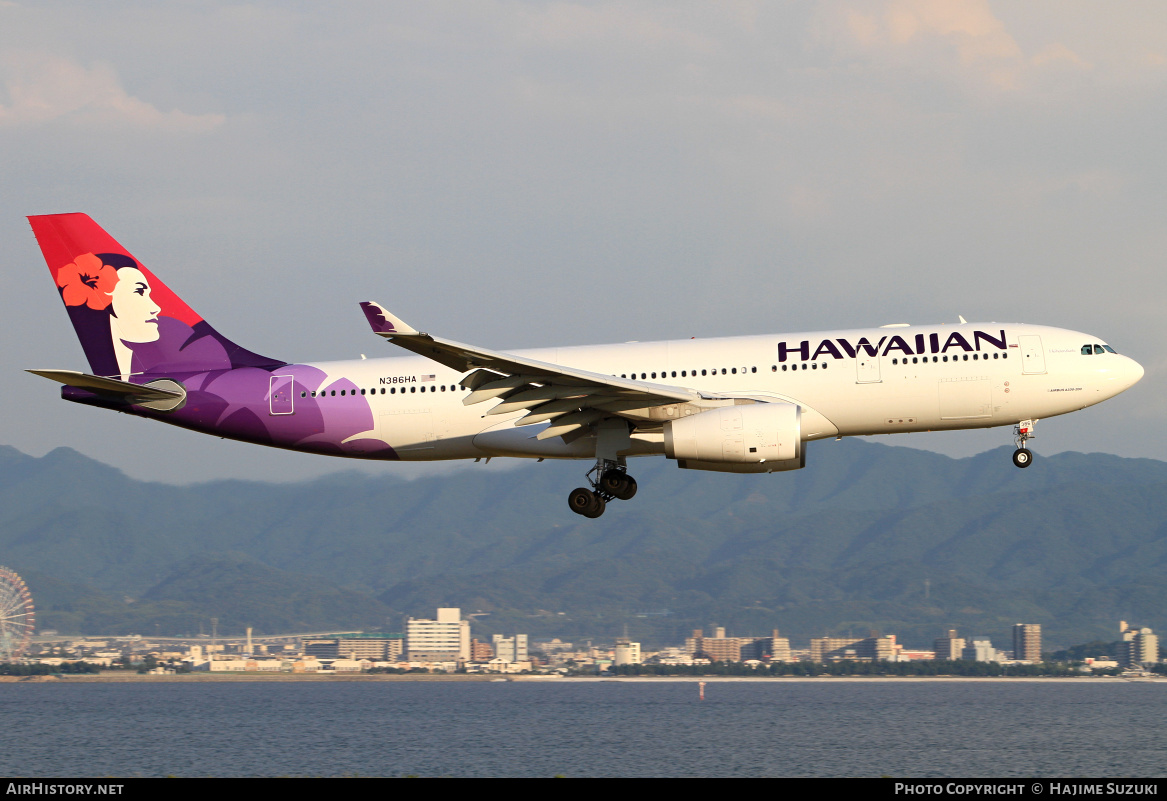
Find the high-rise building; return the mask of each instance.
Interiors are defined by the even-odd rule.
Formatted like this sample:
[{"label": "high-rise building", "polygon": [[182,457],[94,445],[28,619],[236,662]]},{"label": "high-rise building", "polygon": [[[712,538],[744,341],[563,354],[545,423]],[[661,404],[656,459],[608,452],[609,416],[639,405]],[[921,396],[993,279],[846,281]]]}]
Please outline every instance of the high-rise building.
[{"label": "high-rise building", "polygon": [[1123,642],[1119,662],[1126,667],[1135,667],[1159,662],[1159,653],[1158,638],[1149,627],[1137,629],[1123,621],[1119,623]]},{"label": "high-rise building", "polygon": [[641,663],[641,650],[640,643],[631,641],[626,638],[620,638],[616,641],[614,657],[614,665],[629,665]]},{"label": "high-rise building", "polygon": [[1024,624],[1018,623],[1013,626],[1013,659],[1033,662],[1041,662],[1041,629],[1040,624]]},{"label": "high-rise building", "polygon": [[773,629],[771,637],[756,638],[741,647],[741,656],[743,660],[752,659],[780,662],[787,662],[792,661],[791,651],[788,638],[779,636],[778,629]]},{"label": "high-rise building", "polygon": [[481,662],[487,662],[494,658],[494,650],[490,643],[482,642],[476,639],[472,638],[471,643],[471,661],[476,663]]},{"label": "high-rise building", "polygon": [[409,661],[422,662],[444,662],[467,661],[470,657],[470,644],[469,621],[461,619],[460,608],[438,608],[436,620],[407,618],[406,623],[406,644]]},{"label": "high-rise building", "polygon": [[495,657],[510,662],[529,661],[528,644],[528,634],[517,634],[509,638],[499,634],[491,636]]},{"label": "high-rise building", "polygon": [[1001,656],[992,645],[989,637],[973,637],[966,645],[962,651],[962,659],[970,661],[987,662],[1001,662]]},{"label": "high-rise building", "polygon": [[852,638],[834,638],[830,637],[812,638],[810,642],[811,661],[821,663],[844,660],[876,661],[891,660],[896,654],[895,634],[882,637],[874,636],[860,639]]},{"label": "high-rise building", "polygon": [[724,627],[715,627],[715,637],[705,637],[702,629],[695,629],[692,636],[686,639],[686,651],[693,658],[704,658],[713,661],[722,661],[737,662],[742,660],[742,646],[751,642],[751,638],[726,637]]},{"label": "high-rise building", "polygon": [[946,637],[934,640],[934,658],[938,660],[957,660],[962,659],[962,652],[966,644],[964,638],[958,638],[956,629],[949,629]]}]

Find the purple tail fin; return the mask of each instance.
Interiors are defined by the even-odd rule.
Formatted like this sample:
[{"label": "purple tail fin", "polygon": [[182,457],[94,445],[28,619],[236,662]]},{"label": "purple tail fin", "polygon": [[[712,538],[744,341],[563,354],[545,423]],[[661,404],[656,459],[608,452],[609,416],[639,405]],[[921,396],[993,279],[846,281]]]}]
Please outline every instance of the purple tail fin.
[{"label": "purple tail fin", "polygon": [[168,375],[245,367],[275,369],[286,363],[254,354],[223,337],[86,214],[35,215],[28,218],[95,376]]}]

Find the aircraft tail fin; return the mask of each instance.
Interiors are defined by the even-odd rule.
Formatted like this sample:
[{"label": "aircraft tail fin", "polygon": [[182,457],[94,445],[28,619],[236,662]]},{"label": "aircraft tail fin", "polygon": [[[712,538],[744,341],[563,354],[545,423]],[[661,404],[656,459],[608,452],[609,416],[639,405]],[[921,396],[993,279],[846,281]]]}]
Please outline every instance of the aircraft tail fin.
[{"label": "aircraft tail fin", "polygon": [[117,376],[189,373],[248,366],[271,370],[285,363],[247,351],[221,335],[87,215],[76,213],[32,216],[28,218],[39,245],[95,376]]}]

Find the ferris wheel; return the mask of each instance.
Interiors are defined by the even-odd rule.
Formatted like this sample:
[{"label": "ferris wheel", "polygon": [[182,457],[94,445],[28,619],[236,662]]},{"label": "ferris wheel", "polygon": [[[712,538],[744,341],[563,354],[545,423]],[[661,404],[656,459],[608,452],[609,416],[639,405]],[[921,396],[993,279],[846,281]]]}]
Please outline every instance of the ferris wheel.
[{"label": "ferris wheel", "polygon": [[35,625],[34,605],[31,594],[26,584],[15,571],[0,565],[0,662],[10,662],[23,656],[27,651]]}]

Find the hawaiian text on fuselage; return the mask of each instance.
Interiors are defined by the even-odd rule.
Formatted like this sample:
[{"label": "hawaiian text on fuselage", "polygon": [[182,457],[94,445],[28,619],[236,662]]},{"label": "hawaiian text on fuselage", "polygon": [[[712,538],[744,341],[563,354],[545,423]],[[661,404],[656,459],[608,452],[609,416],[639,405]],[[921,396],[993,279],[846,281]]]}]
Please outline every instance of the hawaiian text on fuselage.
[{"label": "hawaiian text on fuselage", "polygon": [[845,338],[823,339],[812,352],[810,340],[803,340],[795,346],[785,342],[778,343],[778,362],[785,362],[796,354],[801,361],[811,361],[828,356],[836,359],[853,358],[864,355],[871,357],[879,355],[886,356],[897,350],[904,355],[935,354],[947,353],[951,349],[957,349],[963,352],[977,352],[990,349],[1007,350],[1005,331],[1001,329],[998,337],[984,331],[974,330],[972,343],[959,331],[952,331],[942,343],[940,333],[915,334],[910,341],[899,335],[885,335],[873,344],[867,337],[863,337],[853,344]]}]

